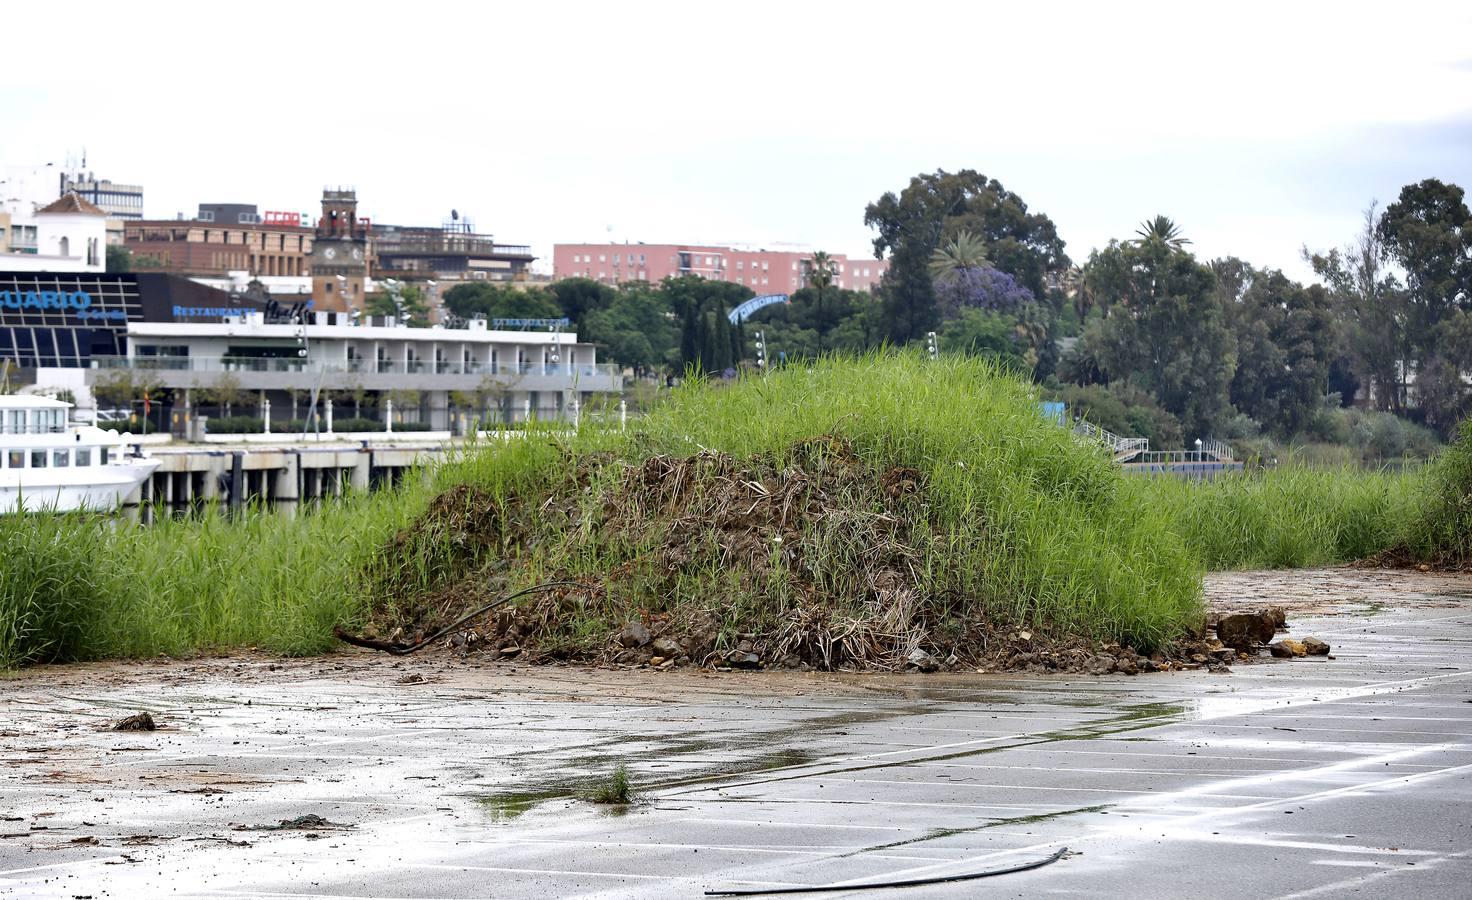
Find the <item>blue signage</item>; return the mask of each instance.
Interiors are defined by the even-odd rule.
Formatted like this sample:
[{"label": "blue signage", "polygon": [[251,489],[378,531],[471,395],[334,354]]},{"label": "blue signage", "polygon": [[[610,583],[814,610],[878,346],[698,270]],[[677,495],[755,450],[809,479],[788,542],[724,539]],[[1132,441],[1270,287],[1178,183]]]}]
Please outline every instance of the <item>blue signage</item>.
[{"label": "blue signage", "polygon": [[91,306],[92,298],[87,292],[82,290],[72,291],[32,290],[22,291],[0,290],[0,305],[13,309],[25,309],[86,310]]},{"label": "blue signage", "polygon": [[770,294],[757,296],[743,303],[728,313],[728,319],[733,324],[738,324],[748,318],[756,312],[770,305],[789,302],[789,296],[785,294]]}]

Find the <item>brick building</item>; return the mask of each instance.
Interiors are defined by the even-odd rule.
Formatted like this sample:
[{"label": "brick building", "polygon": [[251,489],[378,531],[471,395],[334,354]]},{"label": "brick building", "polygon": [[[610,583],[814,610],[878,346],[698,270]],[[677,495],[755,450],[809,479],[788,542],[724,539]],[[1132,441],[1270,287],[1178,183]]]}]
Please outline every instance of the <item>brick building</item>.
[{"label": "brick building", "polygon": [[232,271],[245,271],[258,276],[309,276],[314,230],[303,225],[300,214],[269,212],[258,214],[254,206],[242,204],[202,204],[194,220],[146,220],[125,222],[124,243],[134,256],[136,269],[153,268],[172,273],[195,276],[223,276]]},{"label": "brick building", "polygon": [[[805,286],[812,271],[812,251],[751,249],[711,245],[663,244],[555,244],[553,257],[555,278],[584,277],[608,284],[636,281],[658,282],[665,277],[691,275],[745,285],[757,293],[791,293]],[[834,271],[834,285],[843,289],[869,291],[879,282],[888,266],[888,261],[831,254]]]}]

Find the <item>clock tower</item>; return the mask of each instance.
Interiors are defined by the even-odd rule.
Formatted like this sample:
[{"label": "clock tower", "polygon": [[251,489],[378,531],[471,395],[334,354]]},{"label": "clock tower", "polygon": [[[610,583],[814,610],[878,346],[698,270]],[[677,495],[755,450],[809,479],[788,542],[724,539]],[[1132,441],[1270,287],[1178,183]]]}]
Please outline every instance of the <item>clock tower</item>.
[{"label": "clock tower", "polygon": [[313,309],[317,311],[348,312],[364,309],[366,283],[369,267],[367,255],[369,227],[368,221],[358,219],[356,211],[357,203],[355,190],[324,190],[322,198],[322,212],[316,226],[311,259]]}]

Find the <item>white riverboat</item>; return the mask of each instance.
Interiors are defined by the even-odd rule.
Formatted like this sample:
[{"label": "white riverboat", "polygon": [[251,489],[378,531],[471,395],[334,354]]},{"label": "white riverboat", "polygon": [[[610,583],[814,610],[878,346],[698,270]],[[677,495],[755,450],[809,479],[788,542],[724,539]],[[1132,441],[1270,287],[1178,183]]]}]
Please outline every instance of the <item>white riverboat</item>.
[{"label": "white riverboat", "polygon": [[85,425],[68,425],[67,417],[71,404],[45,397],[18,395],[0,395],[0,514],[35,511],[115,510],[158,466],[160,461],[129,451],[129,435]]}]

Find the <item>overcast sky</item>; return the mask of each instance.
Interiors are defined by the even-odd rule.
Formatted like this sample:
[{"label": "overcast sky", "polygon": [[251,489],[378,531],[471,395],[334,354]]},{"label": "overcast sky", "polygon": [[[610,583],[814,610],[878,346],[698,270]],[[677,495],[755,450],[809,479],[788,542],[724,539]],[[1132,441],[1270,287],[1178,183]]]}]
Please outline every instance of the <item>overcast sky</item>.
[{"label": "overcast sky", "polygon": [[554,242],[597,241],[795,243],[851,254],[872,252],[863,207],[923,170],[973,168],[997,179],[1055,221],[1075,261],[1157,212],[1175,218],[1203,257],[1231,254],[1302,275],[1297,249],[1342,245],[1372,197],[1389,202],[1407,182],[1434,176],[1472,188],[1472,3],[1033,3],[1021,4],[930,3],[494,3],[116,3],[67,3],[64,14],[36,3],[6,6],[0,164],[61,163],[83,149],[98,176],[144,184],[147,215],[166,218],[204,202],[250,202],[264,209],[315,211],[323,185],[356,186],[362,212],[381,222],[436,225],[455,207],[502,241],[527,243],[548,257]]}]

